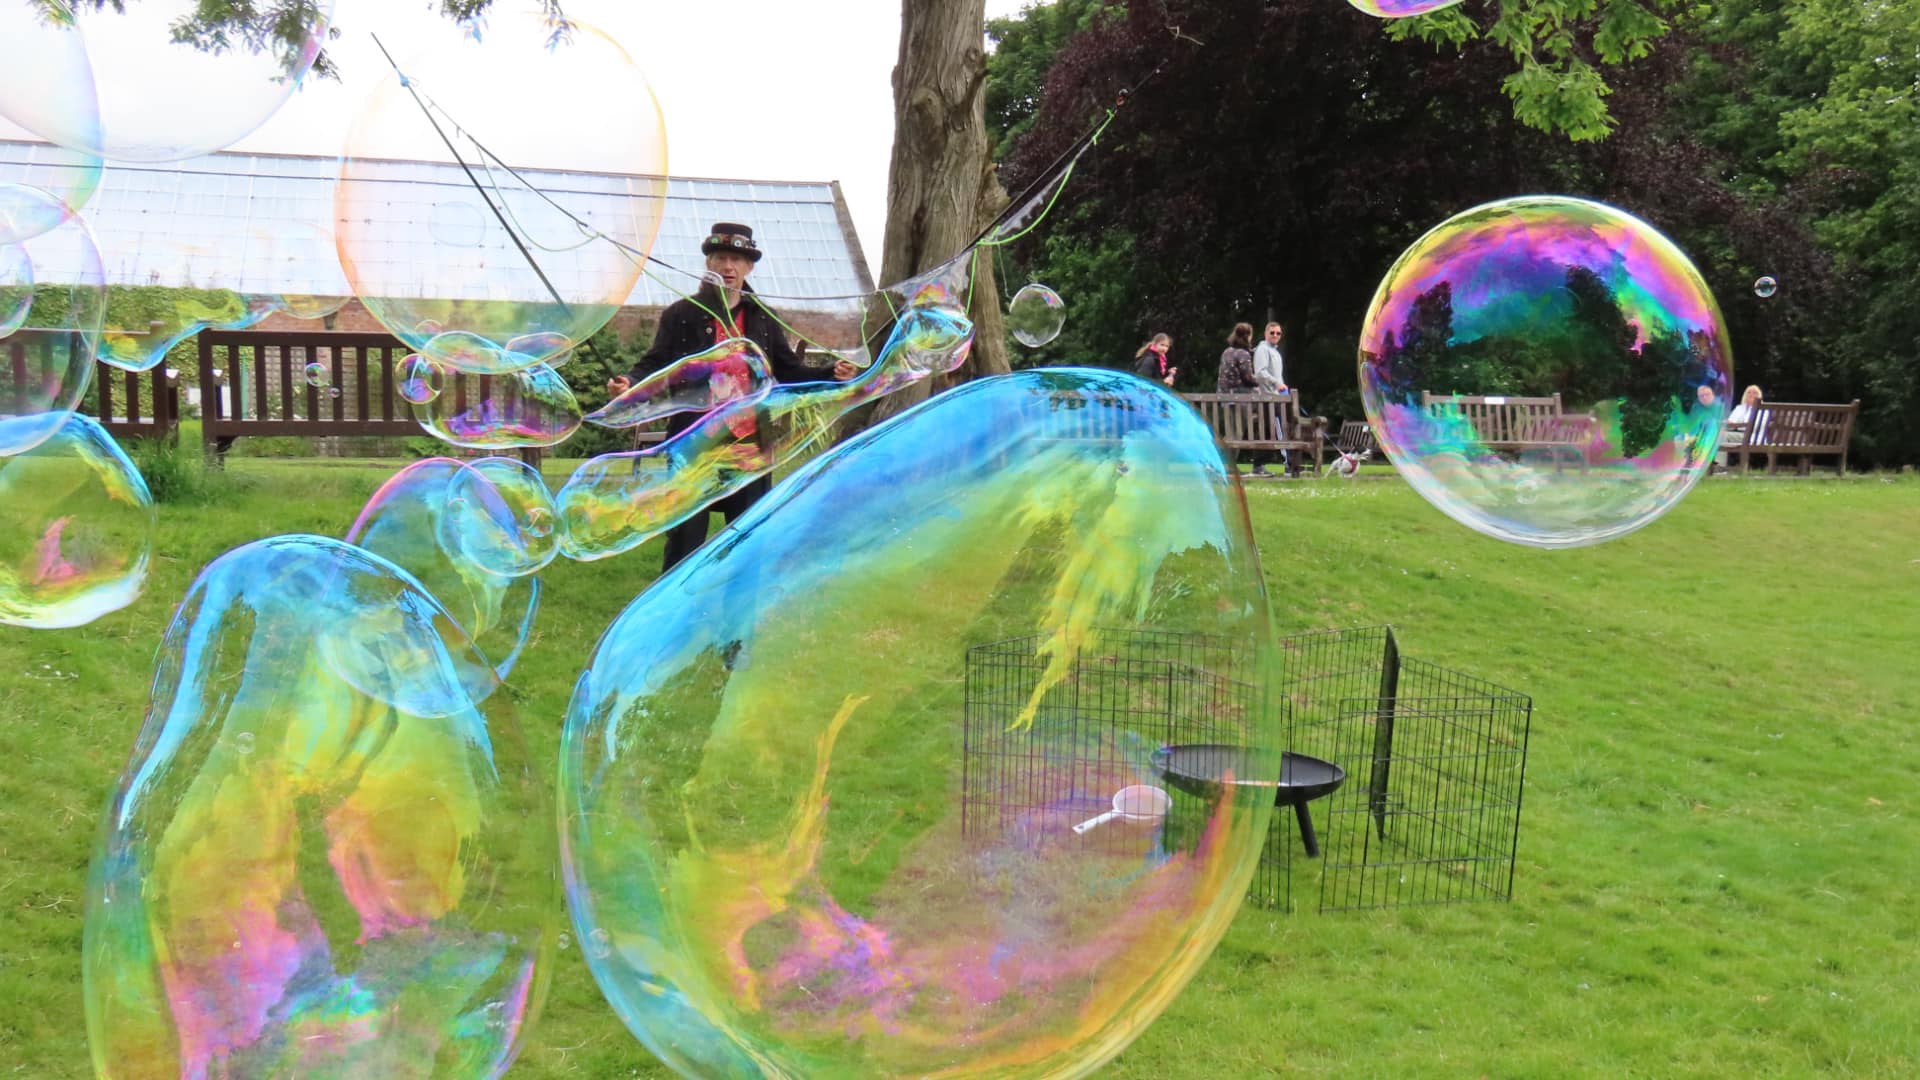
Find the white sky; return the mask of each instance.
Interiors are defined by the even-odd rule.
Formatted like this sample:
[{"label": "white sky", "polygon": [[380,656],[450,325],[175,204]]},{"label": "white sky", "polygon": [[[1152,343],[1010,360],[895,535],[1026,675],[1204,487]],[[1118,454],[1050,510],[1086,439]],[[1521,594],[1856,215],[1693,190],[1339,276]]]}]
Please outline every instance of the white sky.
[{"label": "white sky", "polygon": [[[731,0],[723,5],[682,0],[564,0],[569,15],[594,25],[624,46],[647,75],[666,119],[671,174],[746,179],[840,181],[872,269],[878,274],[892,136],[892,70],[898,57],[900,0]],[[365,94],[390,70],[368,36],[373,31],[402,59],[440,41],[458,41],[460,30],[436,14],[430,0],[338,0],[335,19],[342,36],[327,46],[340,73],[337,81],[310,79],[274,117],[231,149],[329,155],[338,153]],[[526,122],[576,125],[582,139],[591,139],[596,118],[591,113],[564,117],[530,112]],[[1034,0],[987,0],[988,17],[1013,14]],[[1,118],[0,136],[30,137]],[[621,109],[620,101],[606,101],[604,110]],[[732,59],[716,64],[716,53]]]}]

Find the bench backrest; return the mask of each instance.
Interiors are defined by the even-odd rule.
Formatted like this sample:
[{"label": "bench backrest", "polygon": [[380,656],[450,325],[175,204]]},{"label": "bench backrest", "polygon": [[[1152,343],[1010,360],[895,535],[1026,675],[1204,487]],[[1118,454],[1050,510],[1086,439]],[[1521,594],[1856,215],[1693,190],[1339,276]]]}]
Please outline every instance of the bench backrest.
[{"label": "bench backrest", "polygon": [[1378,447],[1370,427],[1365,421],[1355,420],[1348,420],[1343,422],[1336,445],[1339,451],[1344,454],[1353,454],[1368,450],[1378,451]]},{"label": "bench backrest", "polygon": [[1437,395],[1429,391],[1422,391],[1422,407],[1430,416],[1443,410],[1454,412],[1470,423],[1482,442],[1489,444],[1546,440],[1543,430],[1548,430],[1563,413],[1561,396],[1535,397],[1491,395]]},{"label": "bench backrest", "polygon": [[1756,406],[1749,420],[1744,447],[1752,449],[1842,452],[1847,448],[1851,430],[1861,402],[1856,399],[1848,404],[1822,404],[1763,402]]},{"label": "bench backrest", "polygon": [[1195,407],[1221,444],[1228,447],[1261,445],[1286,441],[1288,432],[1300,430],[1297,398],[1291,390],[1276,394],[1182,394],[1183,398]]}]

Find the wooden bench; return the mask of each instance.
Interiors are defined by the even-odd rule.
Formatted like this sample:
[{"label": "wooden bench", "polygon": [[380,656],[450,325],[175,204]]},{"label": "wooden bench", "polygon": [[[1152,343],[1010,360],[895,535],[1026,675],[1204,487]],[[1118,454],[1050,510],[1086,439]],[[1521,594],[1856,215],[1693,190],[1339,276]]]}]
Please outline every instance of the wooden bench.
[{"label": "wooden bench", "polygon": [[1293,451],[1310,458],[1313,471],[1317,476],[1324,463],[1326,417],[1301,417],[1294,391],[1288,390],[1275,394],[1181,394],[1198,411],[1221,445],[1227,449]]},{"label": "wooden bench", "polygon": [[1731,463],[1733,454],[1739,456],[1741,473],[1748,472],[1755,454],[1766,455],[1768,474],[1774,473],[1781,457],[1798,457],[1798,475],[1808,475],[1814,457],[1837,457],[1836,473],[1845,474],[1851,432],[1861,402],[1857,398],[1846,405],[1764,402],[1756,406],[1746,426],[1742,443],[1725,445]]},{"label": "wooden bench", "polygon": [[1584,448],[1590,444],[1596,419],[1589,415],[1565,412],[1560,394],[1543,397],[1488,395],[1438,395],[1423,390],[1422,407],[1430,417],[1444,413],[1459,416],[1470,424],[1481,444],[1497,453],[1550,452],[1557,467],[1564,453],[1585,466]]},{"label": "wooden bench", "polygon": [[[386,334],[321,331],[276,332],[205,330],[198,335],[199,374],[202,390],[202,436],[208,458],[218,462],[237,439],[245,436],[370,437],[403,438],[428,436],[414,415],[414,407],[399,395],[398,370],[411,351],[403,342]],[[498,377],[447,372],[441,396],[456,411],[491,400]],[[306,384],[303,372],[310,362],[325,366],[329,385],[340,393]],[[657,429],[635,432],[634,446],[661,442],[665,433]],[[529,446],[516,451],[522,460],[537,465],[544,449]],[[441,452],[457,457],[468,452],[447,444]]]},{"label": "wooden bench", "polygon": [[[133,372],[95,361],[88,391],[77,404],[77,410],[93,416],[117,441],[137,438],[176,439],[180,412],[177,372],[163,365],[146,371]],[[25,328],[0,341],[0,415],[16,415],[39,410],[45,403],[32,355],[36,349],[85,347],[74,331]]]}]

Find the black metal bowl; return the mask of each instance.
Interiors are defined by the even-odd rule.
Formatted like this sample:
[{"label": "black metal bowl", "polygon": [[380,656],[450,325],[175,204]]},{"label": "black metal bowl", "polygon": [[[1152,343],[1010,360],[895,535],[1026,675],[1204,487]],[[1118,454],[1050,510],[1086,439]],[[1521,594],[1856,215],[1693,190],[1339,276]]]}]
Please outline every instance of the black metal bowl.
[{"label": "black metal bowl", "polygon": [[1236,787],[1274,787],[1276,806],[1298,805],[1328,795],[1343,785],[1347,775],[1342,767],[1319,758],[1287,751],[1283,753],[1279,779],[1273,779],[1270,764],[1263,771],[1258,766],[1263,755],[1246,747],[1229,744],[1184,744],[1159,748],[1153,755],[1152,765],[1173,787],[1200,797],[1214,797],[1227,782]]}]

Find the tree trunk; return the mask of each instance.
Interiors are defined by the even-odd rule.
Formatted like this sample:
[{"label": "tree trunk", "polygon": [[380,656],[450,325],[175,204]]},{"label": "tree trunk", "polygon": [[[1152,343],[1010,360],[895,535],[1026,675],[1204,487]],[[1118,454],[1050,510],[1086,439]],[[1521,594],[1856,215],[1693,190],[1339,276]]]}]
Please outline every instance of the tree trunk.
[{"label": "tree trunk", "polygon": [[[900,54],[894,73],[895,133],[890,166],[888,213],[883,245],[881,281],[892,284],[927,270],[958,253],[1003,207],[1007,200],[995,176],[984,119],[984,0],[903,0]],[[924,401],[932,391],[973,377],[1008,372],[1004,327],[990,251],[983,251],[976,264],[970,316],[975,324],[975,341],[967,365],[934,385],[927,379],[882,399],[872,418],[876,423]]]}]

